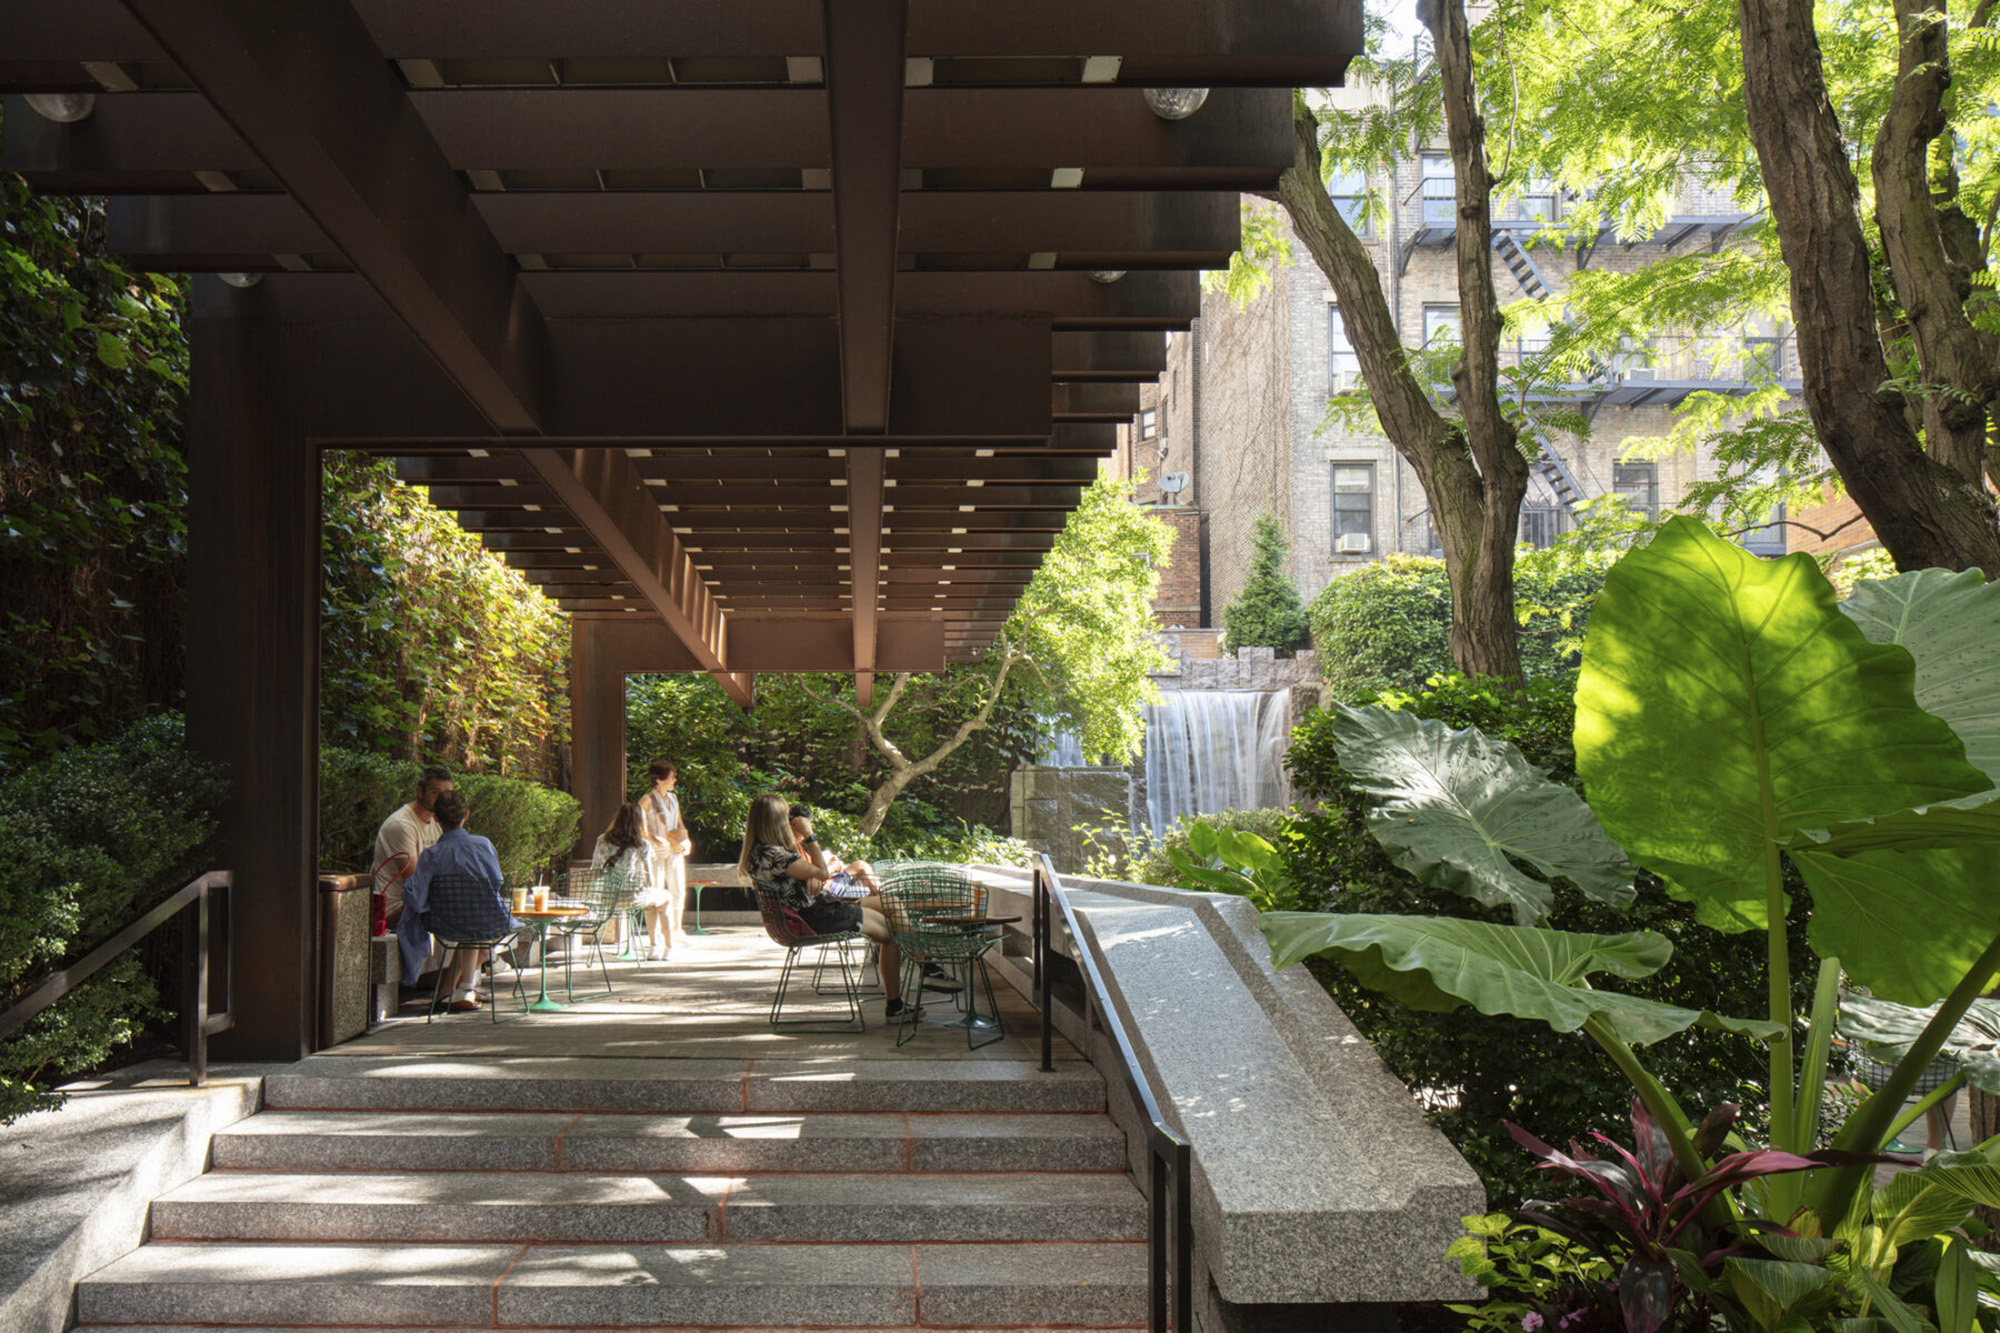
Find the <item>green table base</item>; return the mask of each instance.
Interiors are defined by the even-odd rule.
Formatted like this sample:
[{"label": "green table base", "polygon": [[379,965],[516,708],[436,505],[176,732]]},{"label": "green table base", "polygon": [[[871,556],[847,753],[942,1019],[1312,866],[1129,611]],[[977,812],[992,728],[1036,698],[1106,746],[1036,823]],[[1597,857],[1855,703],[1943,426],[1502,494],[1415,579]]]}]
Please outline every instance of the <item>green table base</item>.
[{"label": "green table base", "polygon": [[532,1012],[557,1012],[565,1010],[569,1005],[550,998],[548,992],[548,961],[546,951],[546,937],[553,920],[532,920],[530,924],[535,927],[537,935],[537,952],[540,974],[540,988],[538,998],[525,1007]]},{"label": "green table base", "polygon": [[694,925],[685,932],[691,935],[707,935],[715,933],[704,929],[701,923],[701,897],[704,888],[717,886],[707,883],[695,883],[688,886],[694,895],[695,913]]}]

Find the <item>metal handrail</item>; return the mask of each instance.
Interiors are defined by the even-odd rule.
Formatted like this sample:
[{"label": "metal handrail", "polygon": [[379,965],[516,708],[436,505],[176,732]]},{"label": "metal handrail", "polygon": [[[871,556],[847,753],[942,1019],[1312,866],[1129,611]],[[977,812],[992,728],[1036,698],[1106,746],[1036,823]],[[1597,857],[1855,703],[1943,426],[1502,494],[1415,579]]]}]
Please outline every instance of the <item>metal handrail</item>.
[{"label": "metal handrail", "polygon": [[[1053,1012],[1050,969],[1047,964],[1054,907],[1060,907],[1079,967],[1088,981],[1088,995],[1116,1047],[1128,1089],[1146,1119],[1150,1185],[1148,1239],[1150,1333],[1192,1333],[1191,1145],[1168,1125],[1112,1001],[1106,983],[1048,856],[1037,855],[1033,869],[1033,934],[1035,985],[1041,1016],[1041,1070],[1053,1072]],[[1171,1286],[1168,1255],[1169,1234],[1172,1242]],[[1172,1195],[1171,1228],[1167,1202]]]},{"label": "metal handrail", "polygon": [[[0,1014],[0,1040],[7,1038],[113,960],[185,910],[182,970],[182,1024],[190,1071],[190,1086],[203,1086],[207,1075],[207,1037],[233,1027],[232,1000],[233,987],[232,942],[228,932],[227,894],[233,884],[231,871],[211,871],[192,881],[114,934],[76,963],[45,978],[22,999]],[[219,954],[224,1003],[221,1012],[211,1015],[209,1010],[211,943],[211,895],[221,892],[224,939]]]}]

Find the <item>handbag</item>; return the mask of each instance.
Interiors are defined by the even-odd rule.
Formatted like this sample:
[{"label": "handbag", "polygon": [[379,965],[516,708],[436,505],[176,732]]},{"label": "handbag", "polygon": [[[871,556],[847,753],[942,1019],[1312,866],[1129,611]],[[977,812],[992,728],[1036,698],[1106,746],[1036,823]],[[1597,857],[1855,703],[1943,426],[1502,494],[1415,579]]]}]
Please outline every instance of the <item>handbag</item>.
[{"label": "handbag", "polygon": [[677,827],[666,832],[666,841],[669,854],[684,857],[691,852],[691,838],[685,827]]}]

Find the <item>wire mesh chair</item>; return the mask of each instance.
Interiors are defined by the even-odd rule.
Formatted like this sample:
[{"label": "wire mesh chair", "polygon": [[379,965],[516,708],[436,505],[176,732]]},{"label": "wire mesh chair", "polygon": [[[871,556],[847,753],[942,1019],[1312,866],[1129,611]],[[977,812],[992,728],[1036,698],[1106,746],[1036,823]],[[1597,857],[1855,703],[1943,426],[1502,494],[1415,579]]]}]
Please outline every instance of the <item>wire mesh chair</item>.
[{"label": "wire mesh chair", "polygon": [[[920,1008],[910,997],[921,997],[922,965],[933,962],[954,972],[960,982],[960,999],[970,1006],[963,1021],[970,1050],[1004,1039],[1005,1033],[985,956],[1000,937],[999,928],[983,924],[987,893],[958,867],[931,863],[906,863],[882,871],[882,898],[891,933],[902,951],[902,976],[897,980],[904,1005],[898,1027],[897,1045],[904,1044],[915,1035]],[[981,1041],[974,984],[982,984],[992,1020],[991,1033]]]},{"label": "wire mesh chair", "polygon": [[[509,913],[498,885],[476,875],[447,872],[431,876],[427,882],[425,902],[421,917],[424,927],[441,945],[444,955],[439,967],[427,1021],[434,1021],[439,1011],[444,979],[451,970],[454,956],[467,950],[497,950],[513,943],[520,929]],[[513,992],[526,1013],[526,998],[518,967],[514,972]],[[497,995],[489,1007],[493,1022],[501,1022]]]},{"label": "wire mesh chair", "polygon": [[575,1002],[572,983],[572,956],[581,940],[593,952],[603,983],[603,990],[586,994],[583,999],[607,998],[614,992],[601,937],[603,929],[612,922],[621,919],[629,909],[636,889],[635,881],[623,872],[620,863],[606,869],[579,868],[570,870],[564,878],[561,896],[569,902],[587,908],[587,914],[557,922],[553,929],[565,938],[565,996],[567,1001]]},{"label": "wire mesh chair", "polygon": [[[778,901],[774,896],[759,892],[755,893],[767,935],[787,951],[769,1015],[769,1026],[775,1031],[820,1032],[865,1031],[859,980],[845,946],[852,941],[866,938],[857,930],[818,935],[797,912]],[[797,971],[800,950],[820,947],[822,961],[830,952],[836,960],[843,980],[842,991],[847,1007],[844,1018],[787,1019],[782,1016],[789,988]]]}]

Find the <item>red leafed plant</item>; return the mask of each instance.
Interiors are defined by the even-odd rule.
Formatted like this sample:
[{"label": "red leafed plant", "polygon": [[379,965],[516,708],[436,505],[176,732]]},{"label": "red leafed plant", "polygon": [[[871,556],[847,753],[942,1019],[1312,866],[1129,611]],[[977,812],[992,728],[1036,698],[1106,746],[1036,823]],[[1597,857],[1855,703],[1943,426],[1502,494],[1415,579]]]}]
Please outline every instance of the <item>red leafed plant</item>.
[{"label": "red leafed plant", "polygon": [[1715,1156],[1741,1109],[1732,1102],[1715,1107],[1696,1130],[1692,1139],[1708,1169],[1690,1179],[1672,1151],[1669,1138],[1636,1096],[1630,1109],[1635,1144],[1630,1150],[1600,1132],[1590,1135],[1609,1155],[1597,1157],[1573,1140],[1566,1154],[1509,1122],[1509,1133],[1538,1160],[1537,1169],[1557,1172],[1583,1183],[1595,1193],[1553,1202],[1533,1201],[1511,1216],[1564,1236],[1607,1260],[1618,1274],[1615,1283],[1567,1294],[1575,1308],[1557,1314],[1556,1325],[1573,1333],[1604,1329],[1655,1333],[1664,1328],[1709,1328],[1708,1300],[1684,1284],[1680,1276],[1691,1265],[1713,1278],[1729,1254],[1741,1252],[1744,1234],[1752,1229],[1779,1230],[1774,1224],[1742,1219],[1725,1194],[1755,1178],[1867,1160],[1872,1156],[1828,1150],[1802,1155],[1770,1148]]}]

